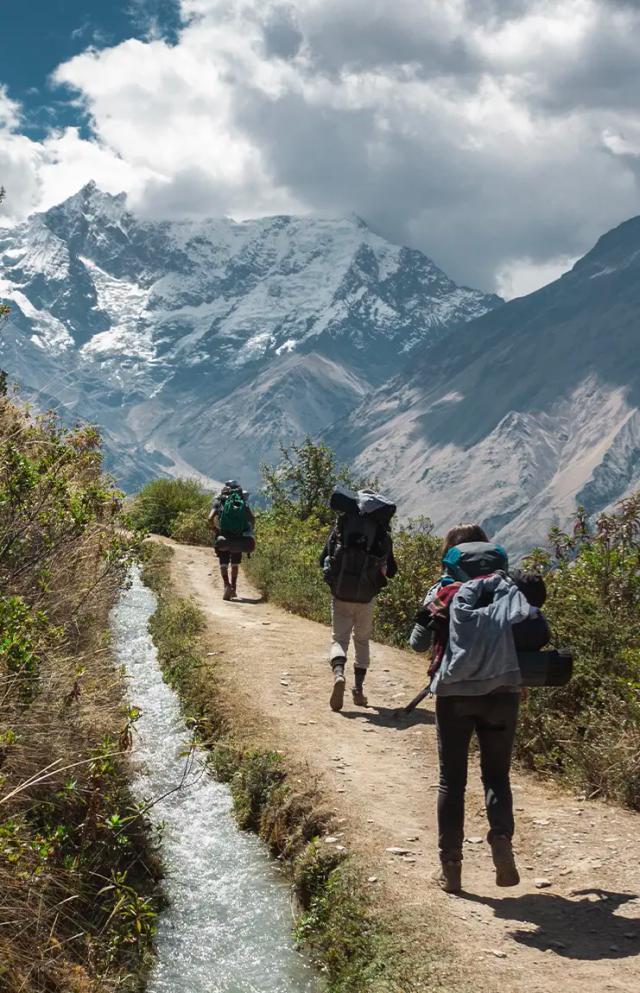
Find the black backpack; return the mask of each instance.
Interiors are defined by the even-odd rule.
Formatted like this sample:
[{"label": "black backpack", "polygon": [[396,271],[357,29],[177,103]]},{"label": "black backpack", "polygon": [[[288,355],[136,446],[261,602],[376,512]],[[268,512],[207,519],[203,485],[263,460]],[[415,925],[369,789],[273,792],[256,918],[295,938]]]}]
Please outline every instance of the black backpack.
[{"label": "black backpack", "polygon": [[385,497],[370,490],[351,491],[344,487],[336,486],[330,500],[330,507],[340,513],[329,542],[329,553],[323,564],[324,577],[335,597],[340,600],[359,603],[369,603],[387,583],[386,570],[392,547],[389,531],[389,523],[396,509],[395,505]]},{"label": "black backpack", "polygon": [[389,524],[396,511],[396,505],[383,496],[371,490],[364,489],[356,492],[338,484],[334,489],[330,499],[330,507],[338,513],[357,516],[361,515],[380,524]]},{"label": "black backpack", "polygon": [[385,572],[391,545],[386,528],[378,522],[363,515],[344,514],[339,518],[330,541],[329,553],[323,565],[324,577],[336,599],[359,603],[369,603],[387,583]]}]

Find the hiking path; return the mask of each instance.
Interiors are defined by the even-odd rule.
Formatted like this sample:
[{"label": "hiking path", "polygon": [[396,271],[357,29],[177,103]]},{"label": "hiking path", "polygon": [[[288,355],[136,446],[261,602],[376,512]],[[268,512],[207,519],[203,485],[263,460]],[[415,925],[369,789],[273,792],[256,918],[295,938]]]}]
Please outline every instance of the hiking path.
[{"label": "hiking path", "polygon": [[[391,715],[425,684],[425,658],[380,645],[372,645],[372,668],[366,680],[369,709],[353,707],[348,688],[342,713],[332,713],[329,704],[328,629],[264,602],[241,573],[238,601],[223,602],[216,558],[210,549],[165,542],[174,549],[172,576],[176,591],[195,600],[207,618],[206,640],[226,688],[246,712],[267,723],[273,744],[305,765],[341,821],[337,843],[363,857],[372,874],[372,886],[384,885],[397,902],[446,932],[455,965],[480,993],[582,993],[589,990],[637,993],[640,988],[640,816],[600,801],[584,799],[558,786],[516,770],[513,781],[517,824],[515,844],[522,883],[513,889],[498,889],[494,884],[477,760],[472,758],[468,795],[462,896],[441,894],[431,879],[437,866],[435,810],[438,764],[432,700],[399,721]],[[389,847],[405,850],[407,854],[390,854]]]}]

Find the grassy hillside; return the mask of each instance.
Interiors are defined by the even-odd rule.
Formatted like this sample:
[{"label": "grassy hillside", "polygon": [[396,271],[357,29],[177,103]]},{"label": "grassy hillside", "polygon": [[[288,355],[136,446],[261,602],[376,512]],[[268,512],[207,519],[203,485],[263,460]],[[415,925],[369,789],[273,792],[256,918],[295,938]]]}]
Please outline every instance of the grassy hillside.
[{"label": "grassy hillside", "polygon": [[121,531],[119,495],[101,473],[100,439],[91,427],[65,431],[53,416],[34,418],[5,395],[0,395],[0,919],[0,988],[4,991],[67,993],[136,988],[151,946],[155,917],[155,881],[158,875],[143,816],[134,808],[127,789],[127,756],[135,715],[124,702],[122,680],[110,654],[107,616],[134,549]]}]

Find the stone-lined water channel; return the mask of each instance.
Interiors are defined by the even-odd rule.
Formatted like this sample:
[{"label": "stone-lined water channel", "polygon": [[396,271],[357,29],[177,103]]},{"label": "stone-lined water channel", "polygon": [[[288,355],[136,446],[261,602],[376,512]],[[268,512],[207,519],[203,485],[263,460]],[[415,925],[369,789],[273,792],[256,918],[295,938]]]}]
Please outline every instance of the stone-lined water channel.
[{"label": "stone-lined water channel", "polygon": [[126,670],[130,702],[143,711],[134,731],[134,793],[139,801],[168,795],[153,807],[149,815],[155,823],[163,823],[162,854],[167,876],[165,885],[170,904],[160,917],[157,938],[158,957],[148,985],[149,993],[319,993],[323,985],[314,971],[293,946],[289,888],[258,839],[239,831],[232,818],[229,789],[215,780],[207,769],[206,755],[196,749],[189,757],[191,742],[175,692],[163,682],[155,648],[148,632],[148,622],[156,607],[155,595],[143,585],[138,571],[133,569],[130,586],[123,591],[111,617],[117,658]]}]

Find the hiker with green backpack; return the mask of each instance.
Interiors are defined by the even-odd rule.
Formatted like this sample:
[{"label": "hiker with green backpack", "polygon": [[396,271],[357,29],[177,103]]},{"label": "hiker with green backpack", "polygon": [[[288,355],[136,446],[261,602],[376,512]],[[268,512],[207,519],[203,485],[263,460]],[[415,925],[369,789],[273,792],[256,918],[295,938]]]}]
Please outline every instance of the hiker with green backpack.
[{"label": "hiker with green backpack", "polygon": [[219,562],[223,588],[223,600],[228,601],[236,597],[239,568],[244,552],[249,554],[255,549],[255,541],[253,537],[253,530],[255,519],[248,503],[248,495],[236,480],[229,480],[225,484],[219,496],[215,499],[209,514],[209,524],[215,535],[214,550]]},{"label": "hiker with green backpack", "polygon": [[395,505],[380,495],[366,489],[355,493],[337,486],[330,500],[330,507],[339,514],[320,556],[324,579],[332,591],[332,641],[330,651],[330,662],[333,673],[333,683],[330,701],[331,710],[340,711],[343,707],[348,646],[353,636],[355,655],[353,697],[354,705],[366,707],[368,702],[364,692],[364,682],[370,663],[369,641],[372,635],[375,597],[397,573],[389,522],[396,511]]}]

